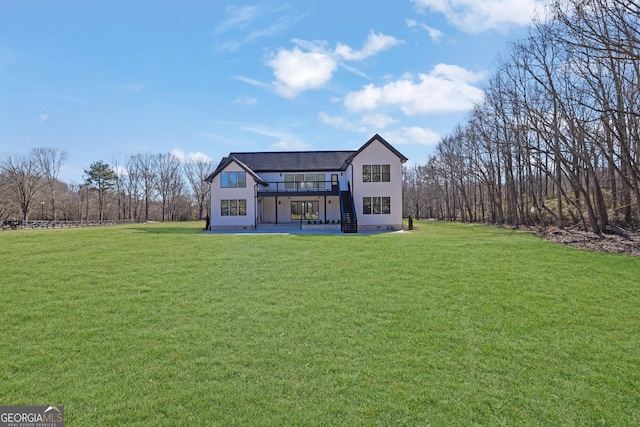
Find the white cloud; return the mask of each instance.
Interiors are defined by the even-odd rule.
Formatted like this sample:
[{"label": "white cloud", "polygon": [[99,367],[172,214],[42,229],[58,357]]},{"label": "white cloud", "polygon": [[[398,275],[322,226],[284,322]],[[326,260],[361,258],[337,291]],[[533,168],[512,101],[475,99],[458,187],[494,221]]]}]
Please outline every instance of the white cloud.
[{"label": "white cloud", "polygon": [[297,39],[292,40],[295,45],[292,49],[281,49],[271,55],[266,64],[274,70],[276,92],[284,97],[294,98],[304,91],[322,88],[331,80],[339,62],[344,68],[357,75],[368,78],[365,73],[351,66],[342,63],[341,61],[360,61],[403,42],[393,37],[378,33],[371,32],[362,49],[357,52],[345,44],[338,44],[333,51],[329,50],[327,41],[308,41]]},{"label": "white cloud", "polygon": [[170,154],[177,159],[182,163],[194,161],[213,161],[210,157],[199,151],[195,152],[186,153],[182,150],[178,149],[173,149]]},{"label": "white cloud", "polygon": [[346,64],[342,61],[339,65],[350,72],[364,78],[369,79],[371,78],[367,75],[367,74],[356,68]]},{"label": "white cloud", "polygon": [[430,75],[440,78],[456,81],[462,81],[472,83],[477,83],[485,78],[485,74],[480,72],[475,72],[467,70],[459,66],[441,63],[436,65]]},{"label": "white cloud", "polygon": [[286,20],[281,20],[265,28],[252,31],[241,38],[237,39],[233,39],[216,44],[216,48],[220,50],[224,50],[233,52],[239,49],[244,45],[249,44],[259,39],[274,36],[283,31],[289,24]]},{"label": "white cloud", "polygon": [[242,125],[240,129],[250,132],[278,140],[270,146],[275,150],[309,150],[312,146],[305,142],[295,135],[286,132],[281,130],[258,124]]},{"label": "white cloud", "polygon": [[419,27],[426,31],[429,35],[434,44],[438,44],[440,41],[443,35],[442,31],[411,19],[407,19],[406,22],[408,27],[411,28]]},{"label": "white cloud", "polygon": [[267,64],[273,68],[276,79],[275,85],[277,93],[287,98],[294,98],[303,91],[322,88],[332,77],[334,72],[337,67],[337,61],[330,55],[318,51],[304,52],[297,46],[290,50],[282,49],[269,60]]},{"label": "white cloud", "polygon": [[448,21],[463,31],[470,33],[476,33],[492,29],[498,29],[513,25],[527,25],[536,12],[542,12],[542,8],[549,1],[545,0],[411,0],[421,12],[425,10],[444,14]]},{"label": "white cloud", "polygon": [[46,122],[48,120],[49,116],[46,114],[40,114],[37,119],[38,122]]},{"label": "white cloud", "polygon": [[347,119],[343,117],[337,116],[330,116],[322,110],[318,116],[321,122],[332,126],[339,129],[355,132],[360,132],[362,133],[367,132],[367,128],[363,126],[353,123]]},{"label": "white cloud", "polygon": [[214,28],[214,33],[219,34],[223,33],[235,28],[243,28],[260,16],[260,11],[259,7],[254,5],[255,6],[230,6],[226,8],[225,13],[228,17],[227,19]]},{"label": "white cloud", "polygon": [[241,129],[247,131],[255,133],[260,135],[265,136],[271,137],[279,139],[293,139],[292,135],[289,134],[280,130],[257,124],[252,125],[245,125],[241,127]]},{"label": "white cloud", "polygon": [[[245,45],[256,41],[262,38],[269,37],[279,34],[292,24],[303,18],[306,14],[294,15],[280,14],[290,7],[285,4],[278,5],[258,4],[259,5],[237,6],[230,6],[225,9],[226,19],[213,28],[213,32],[218,41],[225,34],[230,35],[227,40],[220,41],[216,44],[216,48],[229,51],[234,51]],[[268,26],[262,26],[264,22],[268,22]]]},{"label": "white cloud", "polygon": [[362,117],[362,123],[366,125],[370,126],[376,129],[384,129],[393,124],[397,123],[398,121],[389,116],[385,114],[374,114],[372,115],[366,115]]},{"label": "white cloud", "polygon": [[270,87],[269,85],[263,82],[257,80],[242,76],[233,76],[232,79],[240,81],[259,88],[266,89]]},{"label": "white cloud", "polygon": [[271,145],[271,148],[276,150],[299,151],[304,151],[309,150],[313,147],[311,145],[301,140],[297,139],[291,140],[281,140]]},{"label": "white cloud", "polygon": [[384,35],[385,34],[371,32],[368,37],[368,38],[363,47],[360,51],[355,51],[350,47],[344,44],[338,43],[335,49],[336,54],[345,60],[354,61],[359,61],[376,54],[382,51],[387,50],[398,44],[404,43],[402,41],[397,39],[392,36]]},{"label": "white cloud", "polygon": [[441,137],[438,133],[426,128],[416,127],[402,127],[398,129],[390,131],[386,131],[384,136],[386,140],[395,145],[420,144],[430,146],[435,146],[440,141]]},{"label": "white cloud", "polygon": [[256,105],[257,103],[257,99],[246,95],[244,95],[237,97],[234,101],[234,103],[238,104],[249,105]]},{"label": "white cloud", "polygon": [[459,112],[466,111],[472,108],[474,104],[482,100],[484,93],[481,89],[473,85],[484,78],[483,74],[469,71],[455,65],[439,64],[428,74],[420,74],[417,81],[411,76],[405,75],[401,79],[382,86],[371,84],[364,87],[359,91],[350,93],[344,98],[344,104],[352,112],[371,110],[388,106],[397,106],[408,116],[447,112]]},{"label": "white cloud", "polygon": [[388,115],[382,114],[365,115],[357,122],[341,116],[331,116],[323,111],[319,113],[318,117],[321,122],[332,126],[336,128],[353,132],[366,133],[371,132],[371,129],[376,130],[382,130],[393,124],[399,122]]}]

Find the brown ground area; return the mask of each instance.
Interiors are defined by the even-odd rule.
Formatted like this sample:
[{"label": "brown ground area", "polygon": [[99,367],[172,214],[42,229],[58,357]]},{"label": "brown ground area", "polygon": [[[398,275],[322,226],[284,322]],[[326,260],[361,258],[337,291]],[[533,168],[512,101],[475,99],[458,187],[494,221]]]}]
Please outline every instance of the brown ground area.
[{"label": "brown ground area", "polygon": [[614,234],[603,234],[601,237],[593,233],[577,230],[567,229],[563,230],[551,227],[546,229],[538,228],[531,228],[530,231],[541,237],[551,241],[569,246],[586,250],[615,253],[623,253],[636,256],[640,256],[640,233],[624,232],[625,236]]}]

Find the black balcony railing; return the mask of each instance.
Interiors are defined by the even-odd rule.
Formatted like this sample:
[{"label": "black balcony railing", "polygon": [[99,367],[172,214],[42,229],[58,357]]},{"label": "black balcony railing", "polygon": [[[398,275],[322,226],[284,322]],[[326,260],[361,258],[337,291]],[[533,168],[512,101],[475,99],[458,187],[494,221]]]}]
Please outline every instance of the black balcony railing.
[{"label": "black balcony railing", "polygon": [[330,181],[307,181],[285,182],[281,181],[279,182],[268,182],[258,186],[258,192],[261,193],[315,193],[338,194],[338,184]]}]

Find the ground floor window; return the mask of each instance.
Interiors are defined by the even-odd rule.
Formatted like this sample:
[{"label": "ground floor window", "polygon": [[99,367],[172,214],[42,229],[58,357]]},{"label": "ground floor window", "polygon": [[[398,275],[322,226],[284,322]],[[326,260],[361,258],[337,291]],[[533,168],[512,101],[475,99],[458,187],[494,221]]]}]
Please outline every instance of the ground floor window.
[{"label": "ground floor window", "polygon": [[390,197],[363,197],[363,214],[391,214],[391,206]]},{"label": "ground floor window", "polygon": [[291,201],[291,220],[319,220],[319,201]]},{"label": "ground floor window", "polygon": [[238,200],[232,199],[228,200],[221,200],[221,216],[247,216],[247,206],[246,199],[240,199]]}]

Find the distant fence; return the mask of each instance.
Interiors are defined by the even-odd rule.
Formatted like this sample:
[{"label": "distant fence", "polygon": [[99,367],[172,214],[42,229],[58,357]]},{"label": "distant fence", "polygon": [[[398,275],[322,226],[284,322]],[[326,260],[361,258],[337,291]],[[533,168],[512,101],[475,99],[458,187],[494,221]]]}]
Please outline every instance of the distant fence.
[{"label": "distant fence", "polygon": [[12,220],[5,220],[0,223],[2,230],[11,229],[37,229],[70,228],[92,227],[101,226],[108,226],[137,223],[137,220],[105,220],[101,221],[97,220],[73,221],[54,221],[36,220],[32,221]]}]

